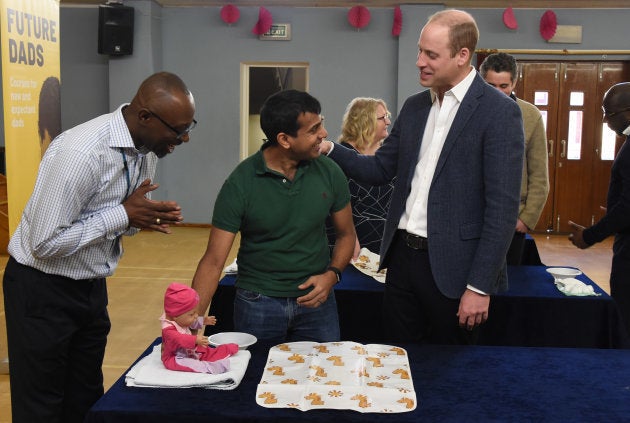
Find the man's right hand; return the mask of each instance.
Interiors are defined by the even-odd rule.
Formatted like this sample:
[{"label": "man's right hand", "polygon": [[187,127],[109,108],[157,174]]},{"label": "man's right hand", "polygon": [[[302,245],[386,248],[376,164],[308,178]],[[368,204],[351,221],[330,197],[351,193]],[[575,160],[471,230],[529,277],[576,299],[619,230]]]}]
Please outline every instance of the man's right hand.
[{"label": "man's right hand", "polygon": [[156,201],[146,198],[146,194],[158,188],[159,184],[151,184],[151,179],[146,179],[140,185],[123,203],[129,219],[129,226],[142,229],[147,228],[166,233],[170,233],[170,225],[180,224],[183,219],[181,212],[181,208],[175,201]]},{"label": "man's right hand", "polygon": [[568,222],[572,229],[568,237],[571,242],[578,248],[583,249],[588,248],[590,245],[585,242],[583,238],[583,230],[586,228],[571,221]]},{"label": "man's right hand", "polygon": [[332,149],[332,142],[327,140],[322,140],[322,141],[319,145],[319,150],[320,154],[322,154],[327,155]]}]

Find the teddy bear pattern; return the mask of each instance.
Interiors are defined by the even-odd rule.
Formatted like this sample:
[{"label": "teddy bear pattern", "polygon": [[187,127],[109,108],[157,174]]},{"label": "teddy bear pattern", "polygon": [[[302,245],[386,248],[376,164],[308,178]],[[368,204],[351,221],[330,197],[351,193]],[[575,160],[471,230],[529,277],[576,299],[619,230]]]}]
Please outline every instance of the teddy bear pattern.
[{"label": "teddy bear pattern", "polygon": [[391,413],[412,411],[417,407],[417,401],[406,351],[399,347],[377,344],[365,345],[347,341],[325,343],[303,342],[286,343],[274,346],[270,349],[264,371],[256,393],[257,403],[263,407],[280,408],[286,407],[304,410],[321,408],[336,409],[348,409],[365,412]]}]

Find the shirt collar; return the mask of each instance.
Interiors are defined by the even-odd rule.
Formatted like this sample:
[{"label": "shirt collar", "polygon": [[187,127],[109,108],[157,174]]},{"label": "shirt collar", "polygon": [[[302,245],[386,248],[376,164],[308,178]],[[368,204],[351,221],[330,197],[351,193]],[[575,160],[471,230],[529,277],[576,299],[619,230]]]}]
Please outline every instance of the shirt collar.
[{"label": "shirt collar", "polygon": [[126,123],[122,111],[124,107],[128,106],[129,102],[119,106],[112,114],[110,124],[112,137],[111,135],[110,140],[109,139],[110,147],[121,148],[130,148],[136,150],[136,148]]},{"label": "shirt collar", "polygon": [[[471,65],[468,75],[461,81],[456,85],[446,92],[445,94],[450,93],[461,103],[467,92],[472,84],[477,73],[475,69]],[[432,89],[430,90],[432,101],[433,103],[437,97],[437,93]]]},{"label": "shirt collar", "polygon": [[630,126],[628,126],[623,132],[624,135],[629,136],[630,136]]},{"label": "shirt collar", "polygon": [[252,159],[253,160],[253,164],[256,174],[260,175],[265,174],[267,170],[262,151],[262,147],[261,149],[257,151]]},{"label": "shirt collar", "polygon": [[[267,167],[263,154],[263,150],[270,146],[268,141],[263,144],[260,150],[257,151],[252,159],[253,161],[253,166],[256,174],[261,175],[268,173],[272,174],[276,174],[278,173]],[[298,163],[297,176],[302,170],[300,169],[307,169],[310,165],[310,160],[304,160]]]}]

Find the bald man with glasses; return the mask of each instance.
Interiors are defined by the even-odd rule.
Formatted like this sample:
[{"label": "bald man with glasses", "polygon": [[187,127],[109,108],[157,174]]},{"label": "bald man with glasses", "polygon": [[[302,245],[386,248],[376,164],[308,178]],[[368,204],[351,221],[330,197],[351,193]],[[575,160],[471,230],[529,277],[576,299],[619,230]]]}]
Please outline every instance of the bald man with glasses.
[{"label": "bald man with glasses", "polygon": [[575,246],[584,250],[614,234],[613,254],[610,281],[611,296],[617,303],[625,325],[627,333],[630,333],[630,148],[628,140],[630,136],[630,82],[624,82],[615,85],[608,90],[604,96],[602,109],[603,113],[603,120],[617,135],[627,137],[612,165],[606,208],[606,214],[595,224],[587,228],[571,221],[568,222],[572,228],[569,239]]},{"label": "bald man with glasses", "polygon": [[184,82],[174,74],[163,72],[147,77],[130,103],[121,105],[118,109],[63,132],[53,140],[43,156],[34,190],[8,248],[10,257],[5,270],[3,283],[10,367],[10,379],[13,422],[82,422],[87,411],[104,392],[101,368],[110,324],[107,308],[108,298],[105,278],[113,274],[122,255],[121,239],[123,235],[132,236],[143,228],[170,234],[170,226],[182,222],[181,208],[175,201],[151,201],[151,194],[159,185],[152,183],[158,159],[174,151],[176,146],[189,141],[190,131],[196,123],[194,98]]}]

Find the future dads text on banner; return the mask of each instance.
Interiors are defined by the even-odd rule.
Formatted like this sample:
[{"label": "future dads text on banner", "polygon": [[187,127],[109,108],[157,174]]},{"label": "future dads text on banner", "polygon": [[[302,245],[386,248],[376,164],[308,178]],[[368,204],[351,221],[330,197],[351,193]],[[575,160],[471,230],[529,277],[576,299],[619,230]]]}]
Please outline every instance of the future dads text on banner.
[{"label": "future dads text on banner", "polygon": [[6,8],[9,55],[9,62],[25,65],[35,65],[41,67],[45,65],[44,46],[43,42],[58,43],[58,21],[50,19],[44,16],[39,16],[10,8]]}]

